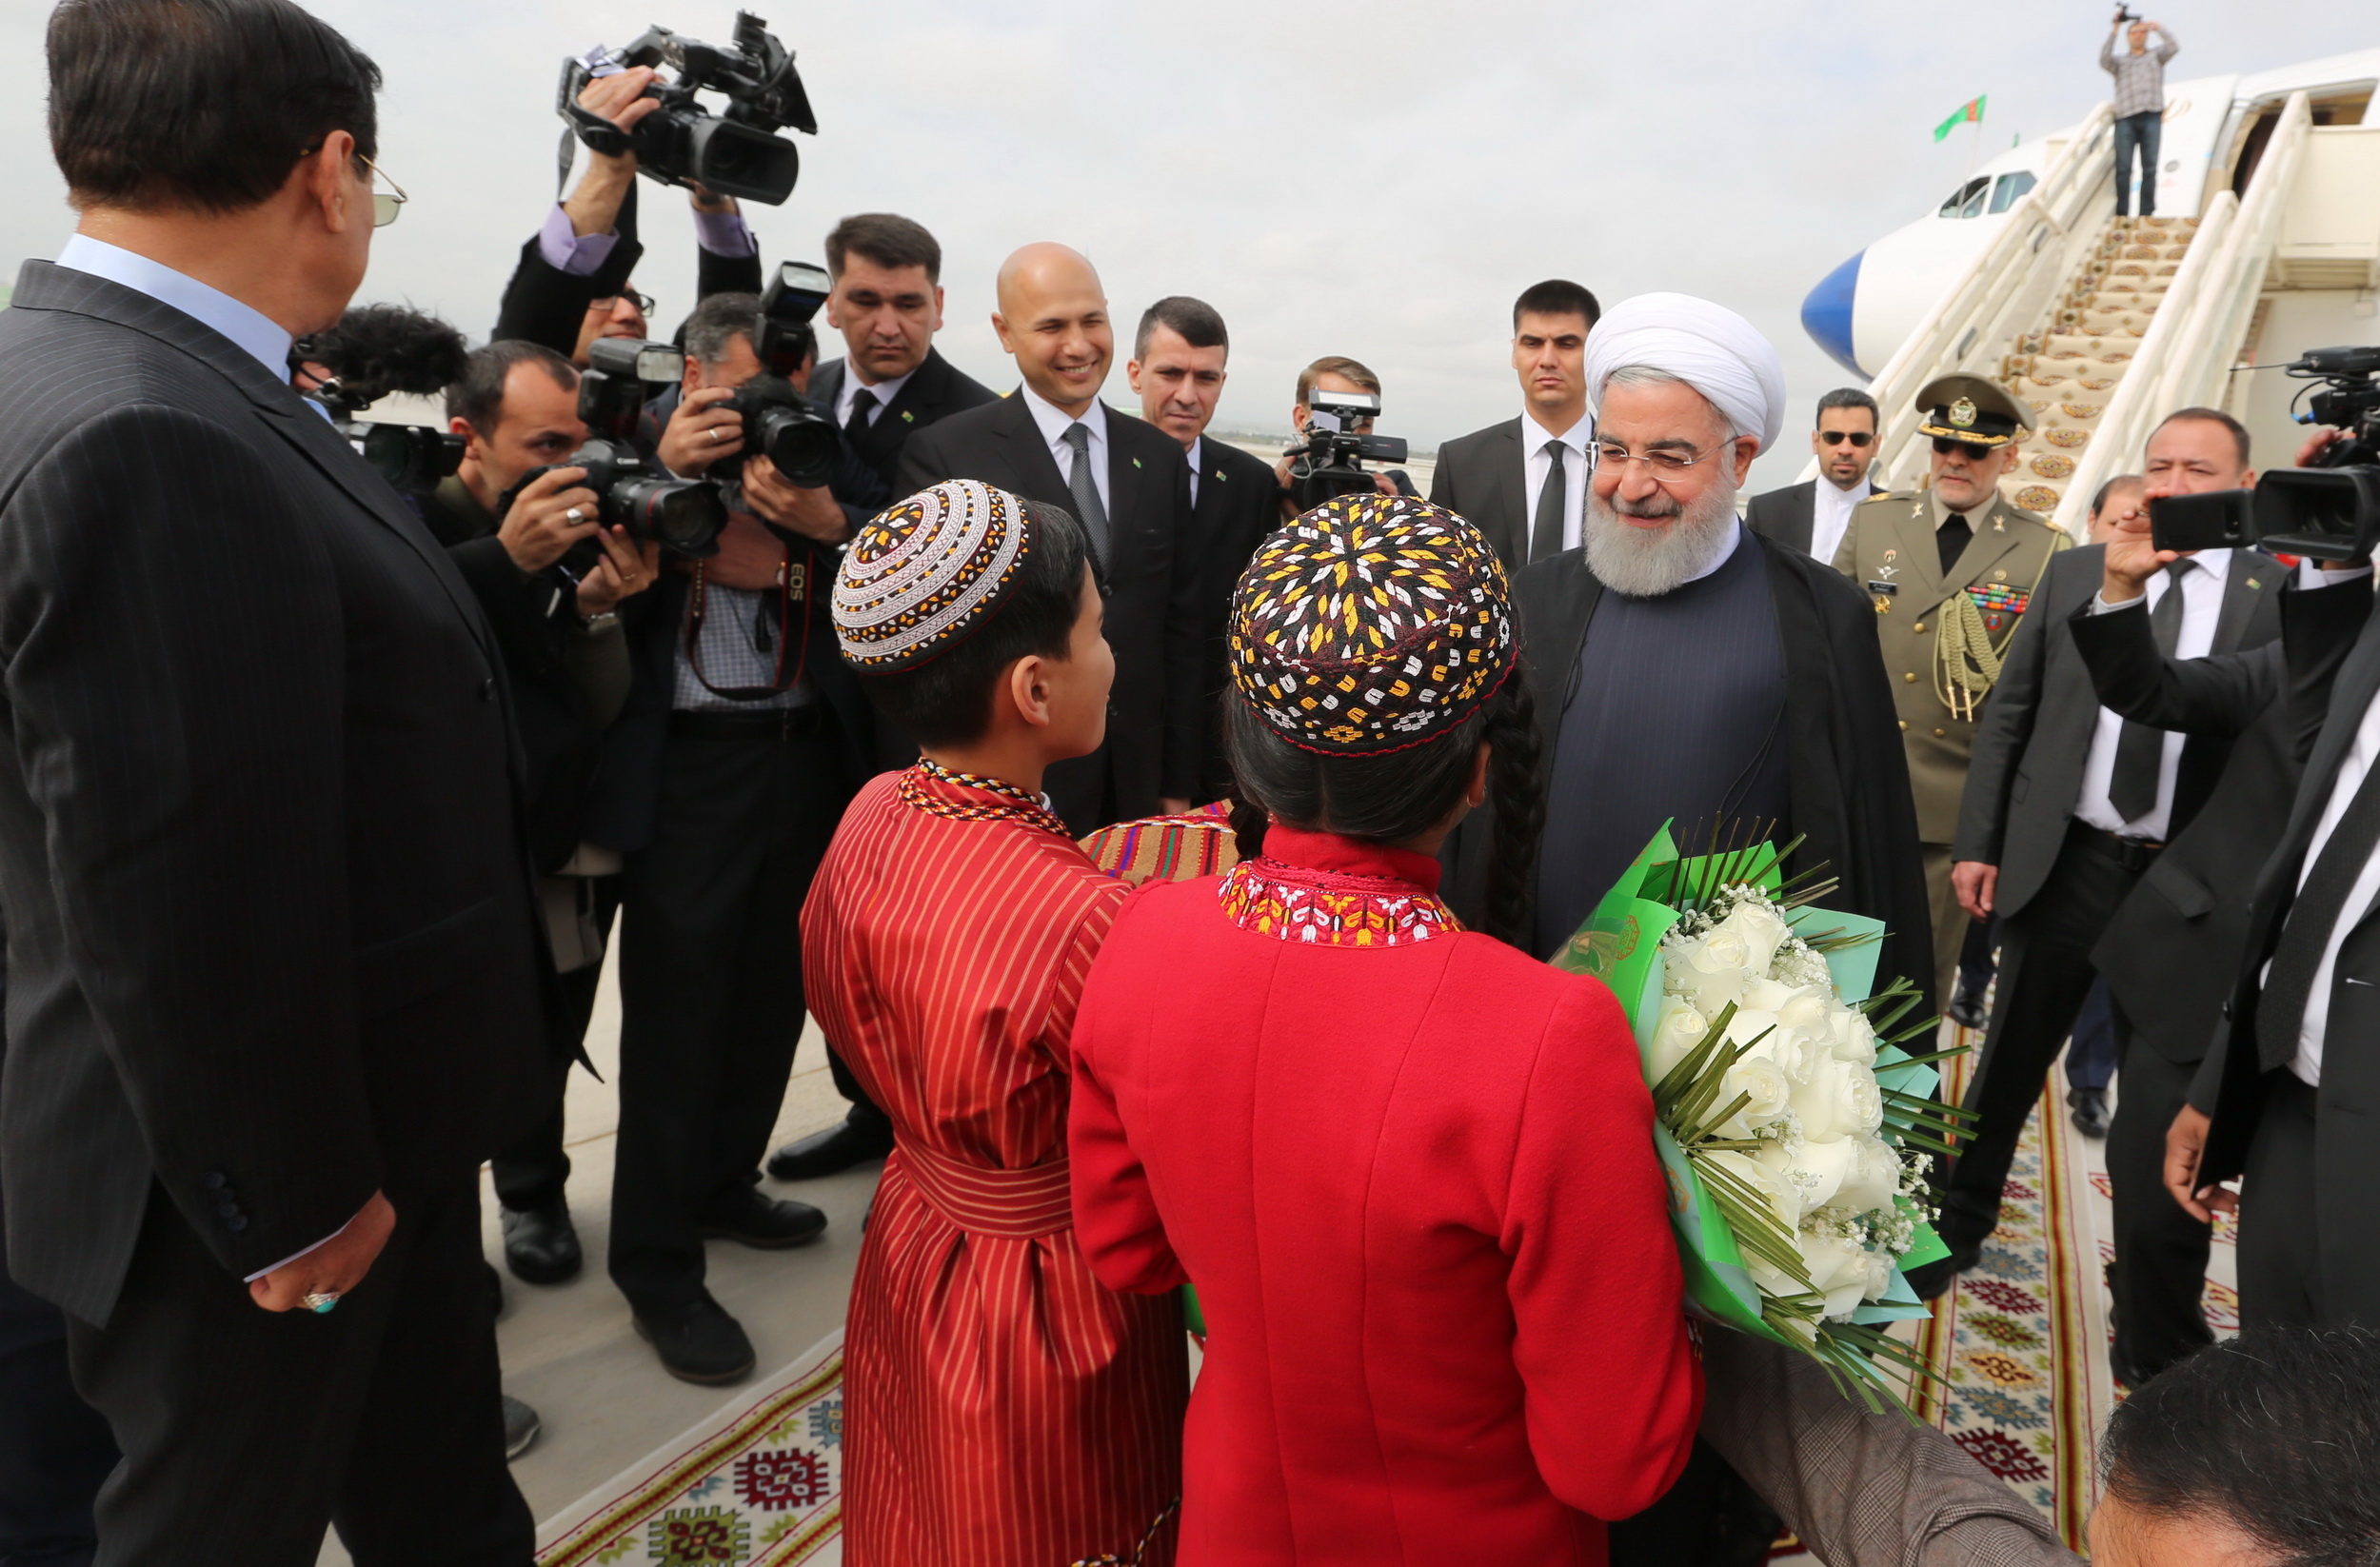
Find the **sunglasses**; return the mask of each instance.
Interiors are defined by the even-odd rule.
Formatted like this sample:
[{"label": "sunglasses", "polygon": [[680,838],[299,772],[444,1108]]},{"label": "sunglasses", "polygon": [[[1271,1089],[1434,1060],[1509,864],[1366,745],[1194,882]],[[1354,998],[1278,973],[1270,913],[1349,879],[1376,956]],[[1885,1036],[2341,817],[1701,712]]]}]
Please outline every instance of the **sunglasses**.
[{"label": "sunglasses", "polygon": [[1835,430],[1822,430],[1817,432],[1820,440],[1829,446],[1837,446],[1847,441],[1856,449],[1864,449],[1870,446],[1875,439],[1874,432],[1864,432]]},{"label": "sunglasses", "polygon": [[1932,449],[1935,454],[1946,455],[1955,452],[1963,452],[1972,458],[1981,458],[2000,448],[1979,445],[1952,437],[1936,436],[1932,438]]}]

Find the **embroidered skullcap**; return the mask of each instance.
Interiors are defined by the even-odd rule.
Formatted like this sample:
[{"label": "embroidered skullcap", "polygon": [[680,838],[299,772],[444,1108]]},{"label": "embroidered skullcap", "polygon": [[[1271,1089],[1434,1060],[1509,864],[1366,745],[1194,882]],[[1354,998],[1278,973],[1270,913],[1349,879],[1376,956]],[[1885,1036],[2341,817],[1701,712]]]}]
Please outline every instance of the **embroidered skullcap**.
[{"label": "embroidered skullcap", "polygon": [[1334,499],[1265,539],[1236,587],[1230,632],[1232,673],[1237,689],[1283,738],[1307,751],[1349,755],[1387,752],[1427,742],[1469,718],[1498,689],[1516,663],[1517,644],[1504,572],[1491,546],[1473,526],[1453,512],[1415,498],[1368,491]]},{"label": "embroidered skullcap", "polygon": [[1020,497],[971,479],[939,483],[884,510],[860,530],[846,550],[831,594],[831,618],[844,659],[863,673],[890,673],[923,664],[982,625],[1012,590],[1034,532]]},{"label": "embroidered skullcap", "polygon": [[1729,421],[1735,436],[1757,436],[1762,451],[1775,443],[1782,427],[1786,396],[1781,364],[1774,346],[1743,317],[1710,301],[1676,293],[1652,293],[1630,298],[1601,316],[1589,334],[1583,364],[1590,408],[1599,413],[1607,382],[1616,369],[1638,365],[1665,371],[1694,387]]}]

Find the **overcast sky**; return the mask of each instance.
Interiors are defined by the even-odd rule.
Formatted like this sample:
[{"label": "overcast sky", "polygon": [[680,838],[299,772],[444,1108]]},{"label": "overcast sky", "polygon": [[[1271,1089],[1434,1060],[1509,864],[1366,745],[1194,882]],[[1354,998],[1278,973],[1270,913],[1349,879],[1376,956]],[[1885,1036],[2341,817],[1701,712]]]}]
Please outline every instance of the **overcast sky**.
[{"label": "overcast sky", "polygon": [[[889,208],[924,222],[945,248],[946,354],[1002,389],[1015,379],[986,322],[997,263],[1019,243],[1056,238],[1084,248],[1101,268],[1123,336],[1147,301],[1173,291],[1203,296],[1226,315],[1235,348],[1219,424],[1246,429],[1284,426],[1297,367],[1324,352],[1356,355],[1385,378],[1385,431],[1426,446],[1516,412],[1518,394],[1506,362],[1510,299],[1540,277],[1571,276],[1610,303],[1656,288],[1702,293],[1750,316],[1780,347],[1794,402],[1785,451],[1761,462],[1755,485],[1790,482],[1812,402],[1843,378],[1799,330],[1798,303],[1816,280],[1873,239],[1935,206],[1975,155],[1969,131],[1935,146],[1931,128],[1969,98],[1987,92],[1986,153],[2075,122],[2108,93],[2095,58],[2112,7],[2093,0],[2017,0],[1961,10],[1887,0],[1651,5],[1597,1],[1214,0],[1164,7],[1105,0],[754,1],[797,55],[821,124],[789,203],[750,212],[766,256],[812,258],[839,215]],[[518,246],[554,196],[554,88],[561,57],[590,43],[624,44],[650,22],[723,43],[732,29],[732,0],[317,0],[313,6],[384,68],[382,162],[414,200],[380,236],[360,300],[407,300],[484,338]],[[2151,5],[2183,44],[2171,76],[2252,70],[2380,42],[2368,10],[2310,0]],[[49,257],[71,229],[32,93],[0,114],[0,253]],[[640,283],[669,327],[691,304],[693,242],[679,194],[645,184]],[[19,62],[39,62],[46,0],[5,0],[0,43]],[[1128,401],[1121,341],[1108,398]]]}]

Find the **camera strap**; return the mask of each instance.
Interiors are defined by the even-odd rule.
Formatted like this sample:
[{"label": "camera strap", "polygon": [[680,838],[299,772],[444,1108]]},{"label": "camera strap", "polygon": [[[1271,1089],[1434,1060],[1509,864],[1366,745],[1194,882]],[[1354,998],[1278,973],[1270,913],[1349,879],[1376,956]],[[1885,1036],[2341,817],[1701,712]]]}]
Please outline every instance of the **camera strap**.
[{"label": "camera strap", "polygon": [[[695,563],[684,621],[684,654],[689,669],[706,691],[730,701],[755,703],[798,687],[806,669],[812,598],[809,588],[815,573],[815,549],[804,549],[799,563],[788,554],[778,570],[774,636],[770,635],[765,605],[748,633],[756,652],[774,652],[773,684],[755,687],[720,687],[710,681],[703,668],[700,639],[708,609],[706,563]],[[803,606],[797,627],[791,605],[798,600]],[[789,655],[794,663],[789,678],[786,667]]]}]

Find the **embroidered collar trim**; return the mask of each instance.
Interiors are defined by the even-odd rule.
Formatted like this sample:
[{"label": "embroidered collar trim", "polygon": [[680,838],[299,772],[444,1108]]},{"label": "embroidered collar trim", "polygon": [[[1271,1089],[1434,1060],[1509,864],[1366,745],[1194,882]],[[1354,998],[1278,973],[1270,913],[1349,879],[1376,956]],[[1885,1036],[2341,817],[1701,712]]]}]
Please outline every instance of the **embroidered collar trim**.
[{"label": "embroidered collar trim", "polygon": [[1013,821],[1072,840],[1064,824],[1046,807],[1041,799],[1003,780],[954,771],[929,759],[922,759],[901,776],[897,790],[903,803],[922,812],[956,820],[980,821]]},{"label": "embroidered collar trim", "polygon": [[1286,941],[1336,946],[1384,947],[1413,944],[1463,930],[1460,922],[1441,900],[1403,880],[1315,870],[1262,857],[1236,865],[1220,882],[1219,895],[1225,916],[1242,929]]}]

